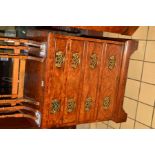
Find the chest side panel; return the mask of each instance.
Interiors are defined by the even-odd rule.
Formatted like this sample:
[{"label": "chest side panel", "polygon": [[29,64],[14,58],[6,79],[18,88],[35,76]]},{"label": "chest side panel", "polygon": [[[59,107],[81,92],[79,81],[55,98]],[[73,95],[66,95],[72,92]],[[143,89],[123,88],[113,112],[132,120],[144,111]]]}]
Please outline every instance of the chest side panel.
[{"label": "chest side panel", "polygon": [[24,96],[27,97],[34,99],[39,102],[42,103],[43,101],[43,87],[41,85],[44,75],[43,68],[44,70],[44,64],[40,62],[38,62],[31,60],[27,60],[26,64],[25,75]]}]

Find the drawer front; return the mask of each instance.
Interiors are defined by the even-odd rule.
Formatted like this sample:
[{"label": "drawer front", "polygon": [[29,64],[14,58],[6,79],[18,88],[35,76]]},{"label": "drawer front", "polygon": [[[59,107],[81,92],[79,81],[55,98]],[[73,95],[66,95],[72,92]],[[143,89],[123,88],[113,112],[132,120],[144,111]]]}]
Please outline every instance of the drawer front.
[{"label": "drawer front", "polygon": [[85,53],[85,64],[84,73],[83,88],[81,92],[81,102],[79,118],[79,123],[90,122],[95,120],[94,113],[96,105],[96,98],[98,86],[99,74],[100,69],[101,65],[102,51],[103,51],[105,46],[104,43],[88,42],[87,43],[87,47]]},{"label": "drawer front", "polygon": [[67,69],[67,78],[65,92],[64,112],[63,117],[63,124],[70,123],[76,123],[77,121],[77,113],[79,108],[80,100],[79,95],[81,91],[81,79],[82,73],[83,59],[84,44],[85,45],[84,41],[74,40],[70,40],[70,50],[67,55],[68,62]]},{"label": "drawer front", "polygon": [[52,61],[50,70],[51,69],[52,70],[50,74],[50,83],[51,87],[49,88],[50,90],[50,95],[49,93],[50,98],[49,103],[49,125],[51,127],[57,125],[57,126],[62,123],[63,108],[65,99],[65,90],[64,92],[65,86],[65,82],[66,76],[65,71],[66,73],[67,59],[68,46],[69,46],[67,39],[54,37],[51,41],[50,43],[52,47],[53,50],[49,53],[47,54],[51,55],[51,61]]},{"label": "drawer front", "polygon": [[101,78],[99,82],[100,87],[98,93],[98,99],[97,120],[107,120],[112,118],[114,108],[115,108],[116,103],[117,91],[119,79],[119,74],[121,66],[121,62],[123,50],[123,46],[122,45],[112,44],[107,44],[106,46],[105,55],[103,58],[103,64],[101,70]]}]

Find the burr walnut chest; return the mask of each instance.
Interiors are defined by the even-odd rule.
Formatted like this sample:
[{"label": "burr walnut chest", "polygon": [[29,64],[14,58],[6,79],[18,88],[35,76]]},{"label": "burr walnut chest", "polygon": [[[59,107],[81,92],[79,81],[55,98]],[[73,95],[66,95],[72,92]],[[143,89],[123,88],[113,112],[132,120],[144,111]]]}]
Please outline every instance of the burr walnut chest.
[{"label": "burr walnut chest", "polygon": [[137,49],[138,41],[127,39],[101,38],[85,37],[65,34],[60,34],[56,32],[47,31],[42,33],[39,37],[33,37],[37,35],[33,35],[31,31],[29,38],[36,42],[31,43],[31,45],[38,43],[39,46],[43,46],[43,50],[39,50],[35,47],[27,48],[28,52],[25,67],[25,75],[23,87],[23,95],[24,99],[20,102],[24,102],[30,99],[35,103],[39,103],[36,109],[35,113],[36,119],[33,117],[37,125],[32,125],[32,119],[29,117],[31,124],[31,128],[60,128],[73,126],[78,124],[112,120],[116,122],[122,122],[126,121],[127,115],[123,109],[123,101],[127,76],[129,61],[131,54]]}]

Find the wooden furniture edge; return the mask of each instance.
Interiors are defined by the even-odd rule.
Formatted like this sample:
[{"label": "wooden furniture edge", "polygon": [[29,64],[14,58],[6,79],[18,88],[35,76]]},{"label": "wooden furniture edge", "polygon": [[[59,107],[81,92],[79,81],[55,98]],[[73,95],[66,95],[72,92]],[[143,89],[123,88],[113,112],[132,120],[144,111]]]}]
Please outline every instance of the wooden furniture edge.
[{"label": "wooden furniture edge", "polygon": [[117,96],[116,101],[117,108],[115,110],[113,115],[112,120],[117,123],[121,122],[125,122],[127,118],[127,113],[124,111],[123,106],[124,96],[127,79],[127,76],[129,64],[131,54],[138,48],[138,41],[134,40],[129,40],[127,41],[126,41],[124,49],[123,59],[121,67],[119,83],[118,92]]},{"label": "wooden furniture edge", "polygon": [[107,32],[116,33],[124,35],[131,35],[137,30],[139,26],[70,26],[70,27],[86,30],[90,30],[103,32]]}]

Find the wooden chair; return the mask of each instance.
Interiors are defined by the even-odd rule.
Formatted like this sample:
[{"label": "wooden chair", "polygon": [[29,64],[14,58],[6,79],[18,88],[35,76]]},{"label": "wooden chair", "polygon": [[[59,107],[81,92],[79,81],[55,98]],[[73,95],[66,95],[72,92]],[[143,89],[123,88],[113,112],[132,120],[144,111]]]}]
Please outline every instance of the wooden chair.
[{"label": "wooden chair", "polygon": [[[37,108],[32,107],[29,105],[34,105],[38,106],[40,104],[32,99],[24,98],[24,86],[25,70],[26,60],[29,59],[40,60],[38,57],[38,59],[34,57],[26,55],[25,55],[21,52],[25,51],[27,53],[30,48],[29,47],[30,44],[34,44],[34,42],[32,41],[21,39],[4,38],[0,38],[0,50],[1,48],[0,54],[0,58],[7,59],[11,58],[12,59],[13,59],[12,80],[11,79],[12,87],[11,94],[0,94],[0,119],[9,118],[28,118],[36,122],[39,127],[40,123],[40,114]],[[12,49],[12,52],[8,51]]]}]

